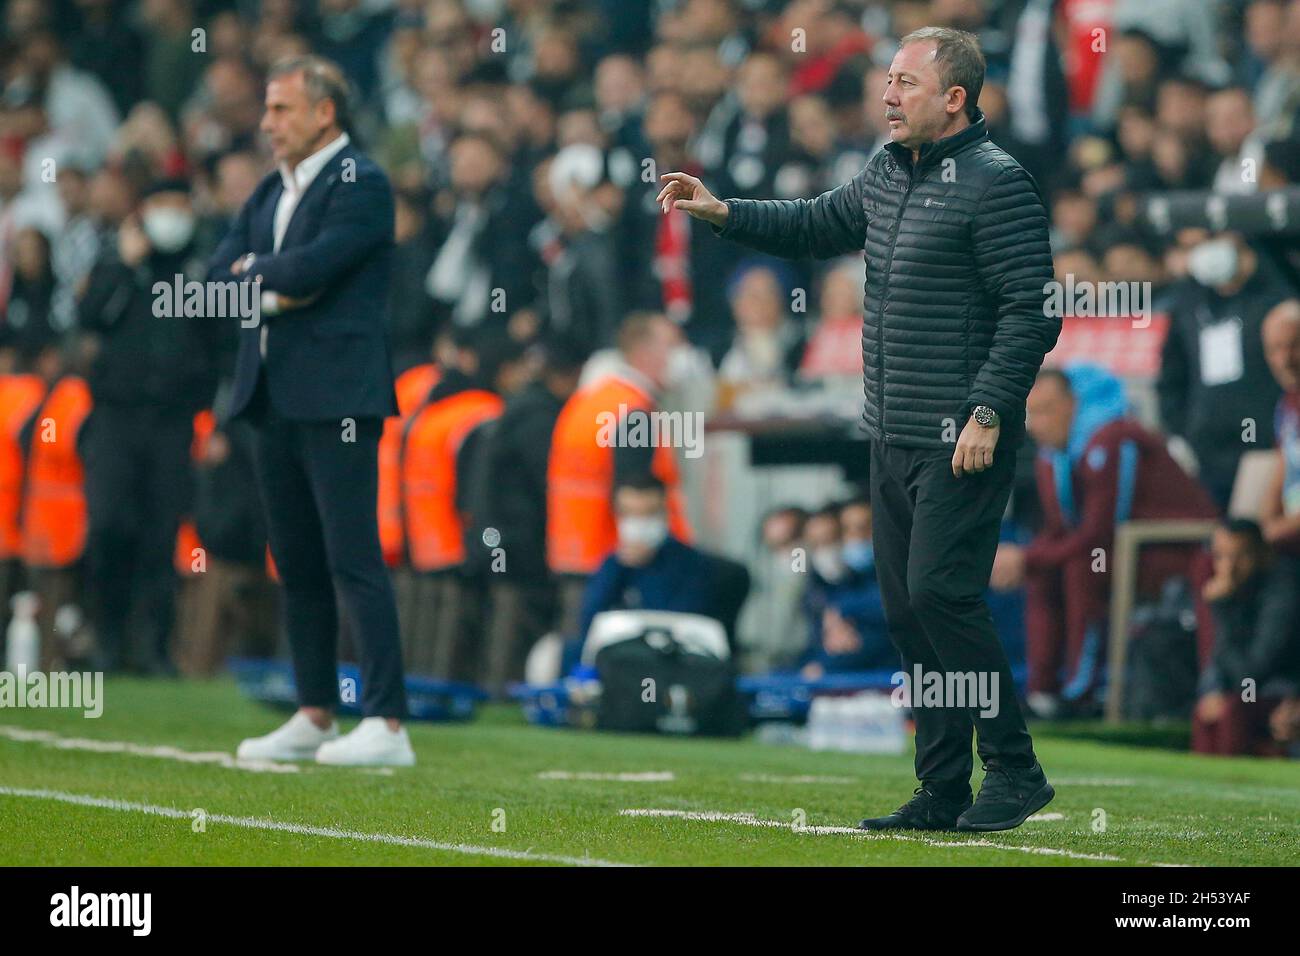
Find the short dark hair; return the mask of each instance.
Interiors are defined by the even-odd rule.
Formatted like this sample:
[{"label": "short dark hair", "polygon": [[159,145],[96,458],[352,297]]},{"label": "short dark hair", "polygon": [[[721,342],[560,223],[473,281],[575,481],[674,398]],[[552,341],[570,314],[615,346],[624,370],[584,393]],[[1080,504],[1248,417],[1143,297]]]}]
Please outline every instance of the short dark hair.
[{"label": "short dark hair", "polygon": [[339,65],[327,58],[316,55],[300,55],[278,61],[270,68],[268,80],[301,72],[308,97],[313,104],[328,98],[334,103],[336,122],[340,129],[350,133],[352,121],[351,106],[353,99],[347,76]]},{"label": "short dark hair", "polygon": [[923,27],[904,36],[900,42],[900,48],[916,42],[934,42],[936,46],[935,61],[944,90],[957,85],[966,91],[965,113],[969,120],[974,121],[985,76],[986,64],[976,36],[968,32],[945,27]]},{"label": "short dark hair", "polygon": [[663,482],[656,476],[648,472],[637,472],[618,479],[612,492],[616,496],[618,492],[625,489],[638,492],[652,492],[666,498],[666,488]]}]

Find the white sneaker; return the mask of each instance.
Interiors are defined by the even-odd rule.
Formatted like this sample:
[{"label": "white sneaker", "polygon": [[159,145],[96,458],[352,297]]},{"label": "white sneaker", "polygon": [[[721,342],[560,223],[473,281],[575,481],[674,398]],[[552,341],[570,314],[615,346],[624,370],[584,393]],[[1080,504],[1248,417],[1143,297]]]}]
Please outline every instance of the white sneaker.
[{"label": "white sneaker", "polygon": [[399,727],[396,732],[389,730],[385,717],[370,717],[364,719],[348,734],[322,744],[316,752],[316,761],[321,764],[344,766],[413,766],[416,760],[405,727]]},{"label": "white sneaker", "polygon": [[1048,720],[1054,720],[1061,712],[1060,700],[1057,696],[1041,692],[1030,692],[1026,698],[1026,704],[1031,713],[1041,719]]},{"label": "white sneaker", "polygon": [[321,745],[339,737],[338,724],[333,721],[327,730],[322,730],[299,710],[284,724],[267,735],[246,739],[240,743],[236,755],[239,760],[279,760],[288,761],[312,759]]}]

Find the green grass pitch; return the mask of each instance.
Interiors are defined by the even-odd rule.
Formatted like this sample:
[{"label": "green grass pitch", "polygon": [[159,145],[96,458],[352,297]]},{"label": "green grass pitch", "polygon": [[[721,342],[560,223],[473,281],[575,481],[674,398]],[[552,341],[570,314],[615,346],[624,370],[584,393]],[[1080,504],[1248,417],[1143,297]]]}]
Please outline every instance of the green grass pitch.
[{"label": "green grass pitch", "polygon": [[205,684],[117,679],[106,682],[104,715],[95,721],[69,711],[0,709],[0,865],[495,865],[601,863],[644,865],[965,865],[1018,866],[1187,864],[1300,865],[1300,763],[1212,758],[1088,740],[1038,727],[1035,738],[1041,759],[1058,792],[1053,803],[1019,829],[993,835],[941,833],[894,838],[844,832],[864,815],[892,810],[914,787],[909,756],[858,756],[734,741],[652,738],[529,727],[514,707],[487,706],[473,723],[410,726],[419,764],[413,769],[379,773],[302,764],[296,772],[255,772],[220,764],[242,737],[271,730],[285,715],[242,699],[228,680]]}]

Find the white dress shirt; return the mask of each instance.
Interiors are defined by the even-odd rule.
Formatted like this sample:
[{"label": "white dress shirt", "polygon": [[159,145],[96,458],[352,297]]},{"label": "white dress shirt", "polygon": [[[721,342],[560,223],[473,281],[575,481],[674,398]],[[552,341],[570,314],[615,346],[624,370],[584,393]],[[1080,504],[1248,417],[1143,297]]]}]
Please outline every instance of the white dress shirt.
[{"label": "white dress shirt", "polygon": [[[298,204],[304,194],[331,159],[350,143],[350,136],[345,132],[320,149],[301,161],[292,169],[282,163],[279,169],[283,185],[283,189],[276,206],[273,223],[274,251],[278,252]],[[261,295],[261,307],[264,314],[275,314],[280,311],[279,298],[275,292],[263,291]],[[267,327],[263,324],[260,338],[261,354],[264,360],[266,355]]]}]

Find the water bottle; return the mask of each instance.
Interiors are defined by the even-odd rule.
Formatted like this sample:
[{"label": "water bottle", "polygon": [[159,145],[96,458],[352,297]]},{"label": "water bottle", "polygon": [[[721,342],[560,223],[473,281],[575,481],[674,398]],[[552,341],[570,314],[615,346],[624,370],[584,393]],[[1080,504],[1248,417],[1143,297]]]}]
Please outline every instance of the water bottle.
[{"label": "water bottle", "polygon": [[25,674],[38,671],[40,666],[40,634],[35,615],[39,604],[36,594],[30,591],[23,591],[14,595],[11,602],[13,615],[6,632],[5,655],[5,670],[15,674]]}]

